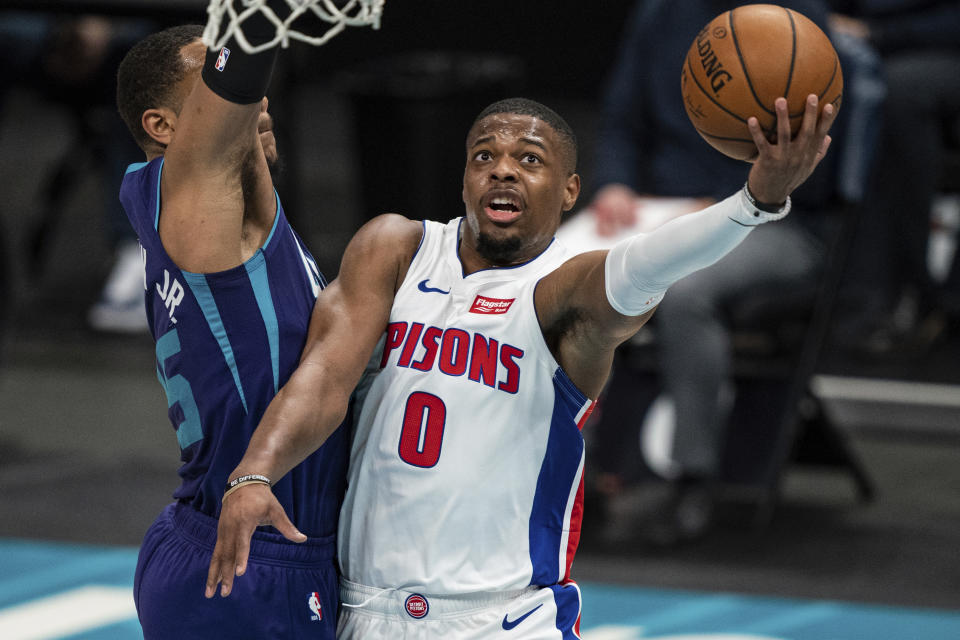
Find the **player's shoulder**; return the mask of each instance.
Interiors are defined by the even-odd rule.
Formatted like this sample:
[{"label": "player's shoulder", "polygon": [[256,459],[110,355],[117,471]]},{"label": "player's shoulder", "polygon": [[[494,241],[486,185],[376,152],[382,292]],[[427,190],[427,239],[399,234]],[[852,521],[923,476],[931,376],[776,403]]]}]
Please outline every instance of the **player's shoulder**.
[{"label": "player's shoulder", "polygon": [[573,254],[566,253],[559,256],[560,263],[543,278],[556,282],[562,288],[570,288],[578,286],[587,274],[598,269],[603,269],[608,250],[595,250]]},{"label": "player's shoulder", "polygon": [[129,165],[126,170],[120,187],[119,198],[132,224],[138,235],[148,234],[156,228],[159,199],[159,195],[157,187],[162,166],[162,159],[155,159],[148,162],[140,162]]},{"label": "player's shoulder", "polygon": [[132,190],[133,189],[142,190],[154,188],[159,178],[163,164],[163,158],[159,157],[149,161],[133,163],[127,166],[125,170],[122,185],[122,189]]},{"label": "player's shoulder", "polygon": [[403,235],[415,235],[422,232],[423,225],[423,221],[409,218],[399,213],[384,213],[371,218],[368,222],[364,224],[362,228],[369,228],[377,230],[378,233],[383,233],[392,234],[396,236]]},{"label": "player's shoulder", "polygon": [[422,221],[410,219],[400,214],[392,213],[386,213],[377,216],[365,223],[356,234],[355,238],[377,246],[380,250],[402,250],[412,245],[415,249],[421,241],[424,233],[424,225]]},{"label": "player's shoulder", "polygon": [[569,257],[539,280],[536,285],[535,301],[541,322],[544,327],[549,327],[573,314],[579,316],[589,315],[591,305],[587,301],[594,297],[592,293],[584,290],[592,283],[603,282],[602,274],[604,267],[607,250],[600,250],[577,254]]},{"label": "player's shoulder", "polygon": [[375,260],[381,263],[387,262],[406,266],[417,252],[423,238],[424,226],[422,221],[413,220],[399,214],[389,213],[374,217],[363,225],[356,233],[350,242],[347,252],[353,260]]}]

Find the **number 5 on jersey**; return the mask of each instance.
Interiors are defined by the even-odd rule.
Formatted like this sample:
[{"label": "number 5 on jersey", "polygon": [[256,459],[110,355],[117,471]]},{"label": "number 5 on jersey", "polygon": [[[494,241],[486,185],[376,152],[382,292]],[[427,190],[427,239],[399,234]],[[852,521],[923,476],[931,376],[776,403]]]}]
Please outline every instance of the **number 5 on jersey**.
[{"label": "number 5 on jersey", "polygon": [[177,428],[177,438],[181,450],[202,439],[203,435],[199,413],[191,386],[187,380],[180,374],[168,377],[166,370],[166,361],[181,351],[181,346],[176,328],[172,328],[158,339],[156,345],[157,365],[157,372],[158,378],[165,391],[168,402],[168,409],[179,403],[183,419]]}]

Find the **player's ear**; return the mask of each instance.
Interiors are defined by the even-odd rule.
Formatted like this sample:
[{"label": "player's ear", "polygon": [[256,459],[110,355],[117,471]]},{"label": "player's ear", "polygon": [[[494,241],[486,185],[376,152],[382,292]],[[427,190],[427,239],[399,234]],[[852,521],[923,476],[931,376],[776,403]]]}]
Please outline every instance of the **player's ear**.
[{"label": "player's ear", "polygon": [[165,148],[169,144],[172,138],[176,125],[177,116],[171,109],[165,108],[152,108],[143,112],[141,119],[141,125],[146,133],[154,140]]},{"label": "player's ear", "polygon": [[577,201],[581,188],[581,180],[579,175],[573,172],[567,179],[562,210],[566,212],[571,210]]}]

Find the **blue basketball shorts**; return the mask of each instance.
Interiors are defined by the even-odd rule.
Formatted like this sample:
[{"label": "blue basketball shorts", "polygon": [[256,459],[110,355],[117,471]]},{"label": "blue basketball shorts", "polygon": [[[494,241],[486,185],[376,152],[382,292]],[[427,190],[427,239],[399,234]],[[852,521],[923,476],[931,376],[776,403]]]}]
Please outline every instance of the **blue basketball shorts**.
[{"label": "blue basketball shorts", "polygon": [[171,504],[165,508],[147,532],[139,553],[134,585],[134,597],[145,640],[201,640],[335,639],[339,588],[335,560],[335,536],[312,538],[302,544],[291,543],[280,535],[258,531],[253,535],[246,574],[235,579],[232,592],[228,597],[204,598],[204,591],[209,564],[216,539],[217,521],[183,504]]}]

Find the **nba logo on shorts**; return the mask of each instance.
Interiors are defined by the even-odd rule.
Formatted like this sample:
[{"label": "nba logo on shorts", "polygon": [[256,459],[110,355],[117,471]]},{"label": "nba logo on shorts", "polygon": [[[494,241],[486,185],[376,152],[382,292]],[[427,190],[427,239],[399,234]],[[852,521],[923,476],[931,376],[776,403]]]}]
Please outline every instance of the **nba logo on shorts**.
[{"label": "nba logo on shorts", "polygon": [[228,48],[224,47],[221,50],[215,63],[215,70],[222,72],[224,69],[231,52]]},{"label": "nba logo on shorts", "polygon": [[422,619],[428,614],[429,608],[429,604],[425,597],[419,594],[412,594],[405,600],[405,610],[410,616],[416,619]]},{"label": "nba logo on shorts", "polygon": [[320,621],[323,617],[319,594],[318,592],[311,592],[308,597],[308,606],[312,613],[311,620],[316,621]]}]

